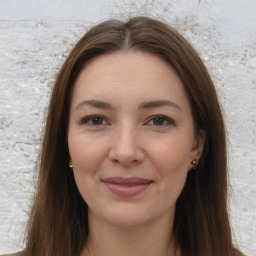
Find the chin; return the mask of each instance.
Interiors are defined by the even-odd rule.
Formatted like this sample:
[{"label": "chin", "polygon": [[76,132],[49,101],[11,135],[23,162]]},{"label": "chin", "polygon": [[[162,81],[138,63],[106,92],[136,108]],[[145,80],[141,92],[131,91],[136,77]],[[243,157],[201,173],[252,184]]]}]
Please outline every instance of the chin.
[{"label": "chin", "polygon": [[117,216],[116,218],[112,218],[108,220],[109,224],[112,224],[110,225],[122,228],[131,228],[145,225],[150,222],[150,221],[145,218],[141,218],[136,216],[132,216],[126,217]]},{"label": "chin", "polygon": [[122,206],[121,205],[114,207],[110,207],[103,212],[97,217],[100,218],[106,221],[107,223],[117,227],[121,227],[125,228],[142,226],[152,222],[155,219],[159,218],[161,215],[161,213],[154,213],[153,214],[152,209],[148,209],[141,207],[137,205],[128,205]]}]

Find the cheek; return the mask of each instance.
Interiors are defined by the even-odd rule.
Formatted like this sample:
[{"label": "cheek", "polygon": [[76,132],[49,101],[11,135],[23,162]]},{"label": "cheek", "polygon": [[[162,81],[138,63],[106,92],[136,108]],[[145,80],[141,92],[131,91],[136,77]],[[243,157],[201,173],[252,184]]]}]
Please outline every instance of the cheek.
[{"label": "cheek", "polygon": [[162,194],[164,196],[159,201],[168,202],[173,205],[181,193],[184,186],[187,176],[190,159],[190,152],[191,152],[189,143],[185,140],[181,139],[177,136],[172,137],[161,142],[155,143],[155,147],[149,147],[152,149],[151,154],[151,161],[153,164],[158,176],[160,186],[159,189],[159,194]]},{"label": "cheek", "polygon": [[97,143],[97,140],[93,140],[88,137],[84,137],[78,136],[76,137],[74,136],[69,138],[69,150],[71,159],[74,167],[79,171],[92,172],[96,170],[98,165],[99,165],[104,154],[104,151],[102,143]]},{"label": "cheek", "polygon": [[175,175],[176,172],[187,172],[190,160],[190,157],[191,151],[189,143],[188,143],[182,139],[179,140],[177,136],[176,138],[172,138],[166,139],[163,141],[159,141],[153,145],[150,146],[151,152],[150,154],[152,158],[152,162],[156,165],[158,165],[158,170],[164,173],[162,174],[165,175]]},{"label": "cheek", "polygon": [[94,191],[95,177],[99,168],[100,160],[100,147],[95,145],[91,143],[89,138],[85,138],[77,136],[69,137],[69,151],[73,166],[73,172],[76,184],[79,191],[84,200],[88,203],[93,196]]},{"label": "cheek", "polygon": [[157,144],[154,150],[151,155],[153,156],[152,162],[157,173],[159,186],[158,189],[158,194],[162,195],[159,199],[159,205],[166,205],[167,208],[175,205],[176,201],[180,194],[183,188],[187,178],[189,158],[190,152],[185,144],[177,143],[174,144],[170,141],[160,145]]}]

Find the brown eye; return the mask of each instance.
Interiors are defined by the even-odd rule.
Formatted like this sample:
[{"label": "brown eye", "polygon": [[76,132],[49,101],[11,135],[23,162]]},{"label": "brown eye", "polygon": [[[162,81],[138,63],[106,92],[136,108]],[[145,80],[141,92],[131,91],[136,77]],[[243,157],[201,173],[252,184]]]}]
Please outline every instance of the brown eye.
[{"label": "brown eye", "polygon": [[105,119],[103,117],[99,116],[91,116],[87,117],[81,121],[81,123],[86,125],[93,126],[99,126],[106,125],[107,123]]},{"label": "brown eye", "polygon": [[163,125],[165,122],[166,121],[165,118],[161,117],[157,117],[153,119],[153,124],[156,125]]},{"label": "brown eye", "polygon": [[94,125],[102,125],[103,121],[103,118],[99,117],[93,117],[95,118],[91,118],[91,124]]},{"label": "brown eye", "polygon": [[174,122],[169,118],[164,116],[154,116],[153,119],[152,117],[148,123],[149,125],[160,126],[165,126],[170,125]]}]

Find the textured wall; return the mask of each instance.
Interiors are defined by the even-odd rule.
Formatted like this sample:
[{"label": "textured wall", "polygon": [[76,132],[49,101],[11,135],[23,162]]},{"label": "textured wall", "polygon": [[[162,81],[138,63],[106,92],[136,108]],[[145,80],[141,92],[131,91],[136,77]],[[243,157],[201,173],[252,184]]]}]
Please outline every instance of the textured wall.
[{"label": "textured wall", "polygon": [[67,0],[0,0],[0,7],[0,253],[13,251],[22,248],[21,236],[27,219],[27,214],[34,189],[33,184],[37,154],[40,147],[40,138],[45,112],[55,75],[68,52],[89,26],[110,17],[115,17],[119,18],[142,14],[164,19],[174,26],[186,37],[190,40],[201,54],[215,82],[224,109],[229,138],[229,152],[230,180],[232,185],[231,196],[231,212],[233,227],[236,239],[239,245],[248,256],[256,256],[256,173],[255,169],[256,161],[256,106],[256,0],[184,0],[160,1],[146,0],[142,1],[114,0],[103,1],[75,0],[71,1]]}]

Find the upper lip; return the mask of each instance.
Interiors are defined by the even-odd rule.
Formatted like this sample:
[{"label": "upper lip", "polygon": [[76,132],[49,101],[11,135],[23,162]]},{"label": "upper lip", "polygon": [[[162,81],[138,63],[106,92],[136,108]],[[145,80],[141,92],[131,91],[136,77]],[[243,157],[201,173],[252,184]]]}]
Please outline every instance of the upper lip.
[{"label": "upper lip", "polygon": [[152,182],[153,181],[144,178],[136,177],[125,178],[121,177],[111,177],[109,178],[104,179],[101,181],[108,183],[123,185],[132,185],[147,184]]}]

